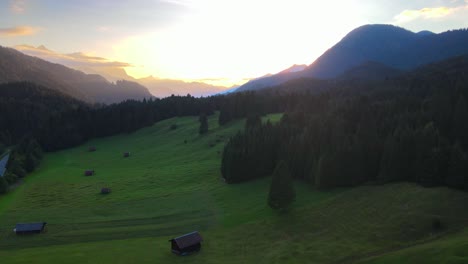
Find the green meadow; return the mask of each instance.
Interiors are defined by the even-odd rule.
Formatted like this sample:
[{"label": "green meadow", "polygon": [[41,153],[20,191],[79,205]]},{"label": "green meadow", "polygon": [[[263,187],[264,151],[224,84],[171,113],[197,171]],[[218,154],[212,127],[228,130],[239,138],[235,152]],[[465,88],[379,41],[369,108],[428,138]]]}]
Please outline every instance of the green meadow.
[{"label": "green meadow", "polygon": [[[409,183],[402,183],[318,191],[304,183],[296,182],[297,197],[291,212],[280,214],[270,209],[266,203],[270,180],[266,178],[242,184],[228,185],[221,179],[220,166],[223,147],[230,137],[244,127],[244,121],[238,120],[220,128],[215,115],[209,118],[209,133],[200,137],[198,117],[173,118],[129,134],[93,140],[79,147],[47,154],[38,170],[27,177],[19,187],[0,198],[0,263],[258,263],[468,263],[468,228],[468,194],[446,188],[425,188]],[[204,238],[201,252],[181,258],[171,253],[168,239],[197,229]],[[12,232],[16,223],[43,221],[48,223],[47,233],[31,236],[17,236]],[[274,114],[264,118],[277,123],[282,114]],[[435,230],[432,224],[436,218],[442,223],[442,229]],[[109,187],[113,191],[107,195],[100,194],[101,187]],[[84,171],[91,169],[97,171],[94,176],[84,176]],[[97,152],[88,152],[88,146],[96,146]],[[123,158],[123,152],[130,152],[130,158]],[[177,129],[170,129],[172,124],[177,124]]]}]

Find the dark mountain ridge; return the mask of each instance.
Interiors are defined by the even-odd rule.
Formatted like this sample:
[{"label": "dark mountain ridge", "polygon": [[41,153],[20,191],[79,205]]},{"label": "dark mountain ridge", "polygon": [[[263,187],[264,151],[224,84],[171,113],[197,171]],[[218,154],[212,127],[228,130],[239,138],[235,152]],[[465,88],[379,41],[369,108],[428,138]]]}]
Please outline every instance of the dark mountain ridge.
[{"label": "dark mountain ridge", "polygon": [[82,72],[68,68],[62,65],[49,62],[35,57],[29,56],[10,48],[0,47],[0,83],[5,83],[26,81],[33,82],[38,84],[61,92],[87,102],[92,103],[114,103],[123,101],[129,99],[141,100],[152,96],[146,88],[134,82],[126,81],[119,81],[115,83],[111,83],[101,76],[96,74],[86,74]]},{"label": "dark mountain ridge", "polygon": [[414,33],[402,28],[390,25],[368,25],[357,28],[348,34],[337,44],[328,50],[313,63],[301,72],[287,73],[282,73],[250,82],[240,87],[237,91],[256,90],[280,84],[289,80],[301,77],[325,79],[333,79],[345,73],[345,72],[366,62],[372,61],[393,68],[400,70],[410,70],[422,65],[443,60],[452,57],[468,54],[468,30],[464,29],[449,31],[438,34],[427,32]]},{"label": "dark mountain ridge", "polygon": [[335,79],[342,80],[372,80],[374,81],[390,79],[405,73],[405,71],[400,70],[396,68],[390,67],[378,62],[372,61],[367,61],[357,66],[347,70]]}]

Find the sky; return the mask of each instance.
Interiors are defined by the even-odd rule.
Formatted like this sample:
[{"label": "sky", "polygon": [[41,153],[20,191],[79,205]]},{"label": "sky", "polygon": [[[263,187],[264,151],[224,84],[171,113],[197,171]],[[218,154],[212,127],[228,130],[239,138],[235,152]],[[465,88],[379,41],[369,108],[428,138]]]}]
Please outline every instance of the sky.
[{"label": "sky", "polygon": [[392,24],[414,31],[428,30],[438,33],[452,29],[468,28],[468,0],[326,0],[116,0],[0,0],[0,46],[16,47],[20,45],[31,54],[40,54],[46,58],[53,58],[57,61],[70,60],[77,64],[102,65],[119,67],[135,78],[146,77],[150,75],[161,78],[204,81],[208,83],[227,86],[242,83],[249,79],[280,71],[294,64],[310,64],[318,57],[356,27],[367,24]]}]

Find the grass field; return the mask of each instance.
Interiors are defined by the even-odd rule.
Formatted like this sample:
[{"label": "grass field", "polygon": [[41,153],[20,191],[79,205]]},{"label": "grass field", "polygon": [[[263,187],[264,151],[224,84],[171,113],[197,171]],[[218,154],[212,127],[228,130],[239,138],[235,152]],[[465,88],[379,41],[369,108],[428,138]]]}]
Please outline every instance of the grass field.
[{"label": "grass field", "polygon": [[[244,184],[226,185],[220,176],[220,163],[222,148],[227,139],[243,127],[243,121],[233,122],[223,127],[217,125],[217,116],[209,119],[210,132],[202,137],[198,135],[198,117],[176,118],[164,121],[131,134],[93,140],[82,146],[60,152],[47,154],[39,170],[29,176],[21,186],[0,199],[0,263],[7,263],[292,263],[392,263],[423,254],[453,261],[448,263],[461,263],[454,260],[468,260],[467,254],[461,250],[467,246],[468,231],[463,231],[468,221],[468,194],[443,188],[426,189],[406,183],[362,187],[319,192],[302,183],[296,183],[297,200],[290,214],[278,215],[265,204],[270,180],[266,178]],[[201,253],[188,257],[178,257],[170,253],[168,239],[193,230],[199,230],[204,238]],[[12,231],[16,222],[48,221],[48,232],[41,235],[18,237]],[[442,220],[444,228],[436,233],[431,224],[435,218]],[[113,192],[108,195],[100,195],[100,187],[110,187]],[[95,169],[96,176],[86,177],[82,174],[88,169]],[[87,152],[89,145],[97,146],[97,152]],[[281,115],[269,115],[271,121],[278,121]],[[122,158],[125,151],[131,152],[131,158]],[[173,124],[179,125],[175,131],[168,128]]]},{"label": "grass field", "polygon": [[446,264],[463,264],[468,263],[468,230],[465,229],[464,231],[452,236],[446,238],[442,238],[433,242],[428,243],[386,254],[363,261],[358,263],[364,264],[371,263],[381,264],[400,263],[414,263],[437,264],[443,263]]}]

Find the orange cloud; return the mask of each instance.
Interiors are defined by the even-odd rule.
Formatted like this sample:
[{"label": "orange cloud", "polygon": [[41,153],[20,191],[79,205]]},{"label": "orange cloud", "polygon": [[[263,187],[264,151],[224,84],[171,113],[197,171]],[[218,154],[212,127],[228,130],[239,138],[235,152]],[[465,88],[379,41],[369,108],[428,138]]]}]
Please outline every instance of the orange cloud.
[{"label": "orange cloud", "polygon": [[26,54],[33,56],[39,57],[44,59],[50,61],[63,64],[72,67],[84,66],[101,67],[131,67],[132,65],[128,63],[124,62],[113,61],[105,58],[100,57],[92,56],[79,52],[68,54],[63,54],[50,50],[43,46],[36,47],[27,45],[20,45],[13,47],[16,49]]},{"label": "orange cloud", "polygon": [[27,26],[17,26],[19,27],[5,28],[0,28],[0,37],[8,37],[21,36],[32,35],[36,33],[37,33],[38,29],[33,27]]},{"label": "orange cloud", "polygon": [[14,47],[16,49],[28,55],[38,57],[51,62],[60,64],[91,74],[99,74],[111,81],[126,79],[132,79],[126,73],[124,69],[126,67],[132,67],[133,65],[125,62],[115,61],[101,57],[93,56],[80,52],[65,54],[60,53],[50,50],[43,46],[36,47],[27,45],[19,45]]},{"label": "orange cloud", "polygon": [[452,8],[448,7],[423,8],[418,10],[405,10],[396,16],[394,18],[397,24],[402,24],[410,22],[419,19],[437,19],[446,17],[452,15],[457,12],[468,9],[468,5],[463,6],[455,7]]}]

